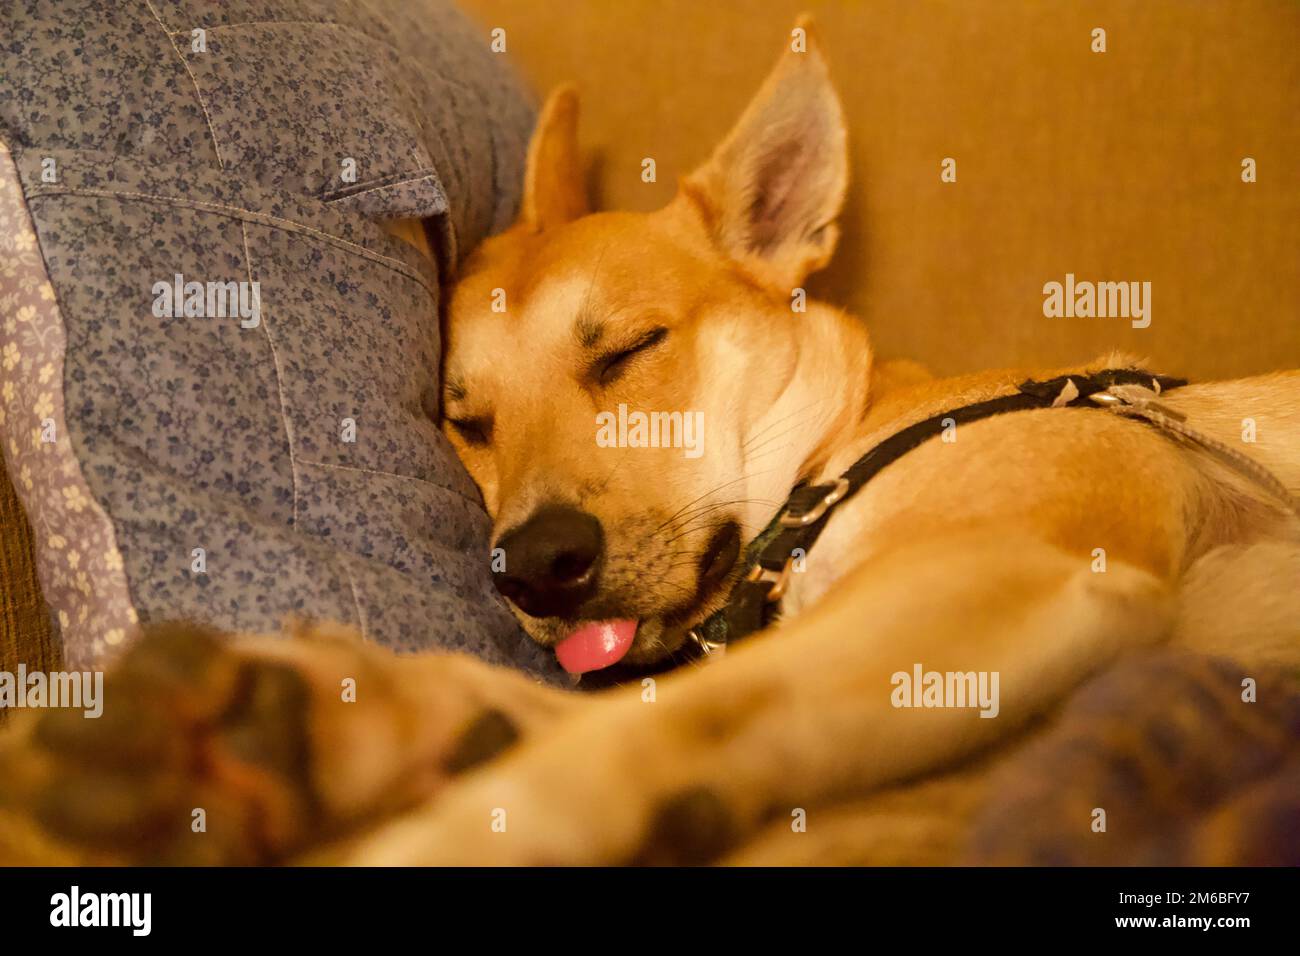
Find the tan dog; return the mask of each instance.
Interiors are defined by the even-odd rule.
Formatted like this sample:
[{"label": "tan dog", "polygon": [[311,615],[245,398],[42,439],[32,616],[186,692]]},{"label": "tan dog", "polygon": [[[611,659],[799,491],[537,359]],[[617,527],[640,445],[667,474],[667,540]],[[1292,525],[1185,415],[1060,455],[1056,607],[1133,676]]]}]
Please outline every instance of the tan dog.
[{"label": "tan dog", "polygon": [[[811,38],[806,52],[787,52],[732,132],[668,207],[652,214],[586,213],[576,145],[576,98],[564,89],[548,101],[532,144],[521,221],[484,245],[468,264],[452,301],[446,365],[448,433],[485,495],[508,566],[497,580],[523,611],[523,625],[543,645],[555,645],[591,620],[632,621],[636,633],[624,660],[635,663],[659,658],[726,595],[739,543],[759,533],[799,479],[832,480],[875,443],[911,423],[1060,373],[1019,369],[893,390],[874,377],[867,334],[856,319],[817,302],[798,315],[790,305],[807,275],[830,260],[848,175],[844,123],[823,58]],[[846,580],[877,580],[902,550],[927,550],[945,591],[992,593],[994,570],[958,575],[965,551],[956,536],[991,547],[1014,579],[1021,568],[1080,571],[1079,558],[1103,547],[1113,564],[1105,578],[1085,574],[1069,592],[1073,608],[1112,612],[1116,595],[1160,619],[1182,573],[1209,549],[1266,532],[1290,533],[1271,500],[1148,429],[1103,414],[1025,414],[971,425],[952,443],[930,442],[887,471],[841,510],[785,596],[786,619],[834,591],[837,603],[859,588]],[[1183,389],[1167,399],[1207,433],[1248,451],[1295,489],[1300,473],[1300,376]],[[699,459],[672,448],[614,450],[597,447],[593,413],[620,407],[701,415],[707,446]],[[1090,615],[1067,613],[1060,626],[1094,629]],[[1242,422],[1257,422],[1259,442],[1241,445]]]},{"label": "tan dog", "polygon": [[[842,505],[785,593],[780,624],[729,651],[724,660],[593,697],[559,693],[460,657],[399,660],[344,641],[152,641],[125,669],[144,682],[140,707],[191,728],[188,746],[208,755],[203,787],[262,823],[204,851],[217,859],[274,859],[403,809],[404,814],[321,858],[369,863],[584,863],[708,858],[797,809],[918,779],[1017,737],[1091,675],[1133,651],[1162,644],[1229,654],[1251,665],[1300,661],[1300,526],[1284,498],[1204,449],[1103,409],[1052,408],[1008,414],[961,426],[903,456]],[[445,375],[448,432],[492,511],[505,566],[497,578],[530,634],[576,672],[658,661],[724,601],[740,571],[742,546],[765,526],[799,480],[831,481],[880,440],[935,414],[1014,391],[1019,382],[1128,364],[1114,357],[1074,370],[1013,370],[935,381],[905,362],[874,369],[866,331],[848,314],[817,302],[792,311],[794,291],[832,256],[847,177],[845,127],[824,59],[810,36],[806,52],[787,52],[730,134],[666,208],[650,214],[587,213],[575,142],[576,96],[566,89],[550,97],[533,138],[520,223],[484,245],[467,265],[451,304]],[[1160,398],[1199,432],[1252,458],[1300,495],[1300,372],[1183,387]],[[598,416],[619,409],[703,415],[702,454],[683,447],[601,447]],[[897,675],[915,671],[998,674],[996,717],[968,706],[899,706]],[[51,732],[17,751],[29,800],[87,785],[71,748]],[[109,858],[190,859],[184,829],[145,841],[125,825],[84,834]],[[972,777],[906,790],[914,814],[967,813]],[[190,750],[163,743],[146,764],[187,807]],[[923,862],[932,830],[901,827],[877,860]],[[337,703],[339,674],[385,688],[348,707]],[[509,753],[449,785],[447,779],[521,738]],[[236,745],[260,734],[282,742],[253,756]],[[1243,419],[1253,419],[1258,441],[1242,444]]]}]

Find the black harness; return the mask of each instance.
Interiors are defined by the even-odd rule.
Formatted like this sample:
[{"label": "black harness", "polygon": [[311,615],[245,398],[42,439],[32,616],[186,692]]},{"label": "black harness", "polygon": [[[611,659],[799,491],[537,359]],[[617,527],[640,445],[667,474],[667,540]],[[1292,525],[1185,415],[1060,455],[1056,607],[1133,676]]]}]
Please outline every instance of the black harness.
[{"label": "black harness", "polygon": [[745,576],[732,588],[727,605],[691,631],[684,645],[663,661],[647,667],[615,666],[583,675],[581,687],[596,689],[666,671],[711,656],[771,623],[776,618],[795,558],[806,557],[838,507],[858,492],[875,475],[913,449],[953,427],[1011,412],[1058,407],[1100,407],[1091,397],[1116,386],[1137,385],[1158,393],[1187,384],[1186,380],[1156,375],[1137,369],[1109,369],[1090,375],[1068,375],[1045,381],[1025,381],[1015,393],[946,411],[903,429],[873,447],[833,482],[795,487],[782,509],[746,549]]}]

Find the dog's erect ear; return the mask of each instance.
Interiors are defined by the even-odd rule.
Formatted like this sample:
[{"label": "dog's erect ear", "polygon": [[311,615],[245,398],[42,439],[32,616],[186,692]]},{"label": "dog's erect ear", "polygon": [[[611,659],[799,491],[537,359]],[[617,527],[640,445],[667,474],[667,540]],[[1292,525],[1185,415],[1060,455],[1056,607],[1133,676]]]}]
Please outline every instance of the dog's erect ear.
[{"label": "dog's erect ear", "polygon": [[723,251],[778,288],[791,289],[830,260],[839,234],[835,221],[842,207],[848,179],[847,137],[842,109],[808,18],[798,21],[785,52],[739,120],[708,161],[683,181],[683,190],[697,202]]},{"label": "dog's erect ear", "polygon": [[537,230],[546,229],[585,215],[588,211],[584,181],[577,141],[578,96],[574,87],[567,85],[553,91],[542,108],[529,146],[520,221]]}]

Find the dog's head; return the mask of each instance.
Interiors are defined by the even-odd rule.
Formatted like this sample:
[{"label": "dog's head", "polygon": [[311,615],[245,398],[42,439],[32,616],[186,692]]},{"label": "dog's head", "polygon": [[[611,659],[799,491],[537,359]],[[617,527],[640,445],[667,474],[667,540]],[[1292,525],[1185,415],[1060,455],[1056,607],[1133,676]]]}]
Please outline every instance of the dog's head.
[{"label": "dog's head", "polygon": [[572,671],[653,661],[680,646],[688,629],[722,604],[745,546],[781,504],[835,410],[806,378],[809,332],[844,318],[826,307],[799,309],[802,281],[832,256],[847,179],[846,132],[824,59],[803,23],[779,62],[729,135],[703,166],[682,181],[673,202],[654,213],[588,212],[576,141],[577,99],[571,88],[554,92],[543,109],[529,151],[521,218],[510,230],[486,242],[467,264],[452,297],[447,333],[444,402],[447,434],[482,491],[495,522],[494,578],[530,634]]}]

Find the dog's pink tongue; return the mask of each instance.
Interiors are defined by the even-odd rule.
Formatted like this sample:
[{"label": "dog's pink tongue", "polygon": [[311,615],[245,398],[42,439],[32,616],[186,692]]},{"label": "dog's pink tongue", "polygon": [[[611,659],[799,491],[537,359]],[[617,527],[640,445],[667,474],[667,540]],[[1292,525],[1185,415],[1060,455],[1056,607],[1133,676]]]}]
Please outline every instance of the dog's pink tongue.
[{"label": "dog's pink tongue", "polygon": [[556,646],[555,651],[558,661],[568,673],[579,674],[608,667],[618,662],[628,652],[636,633],[638,623],[634,620],[614,620],[589,623],[581,626]]}]

